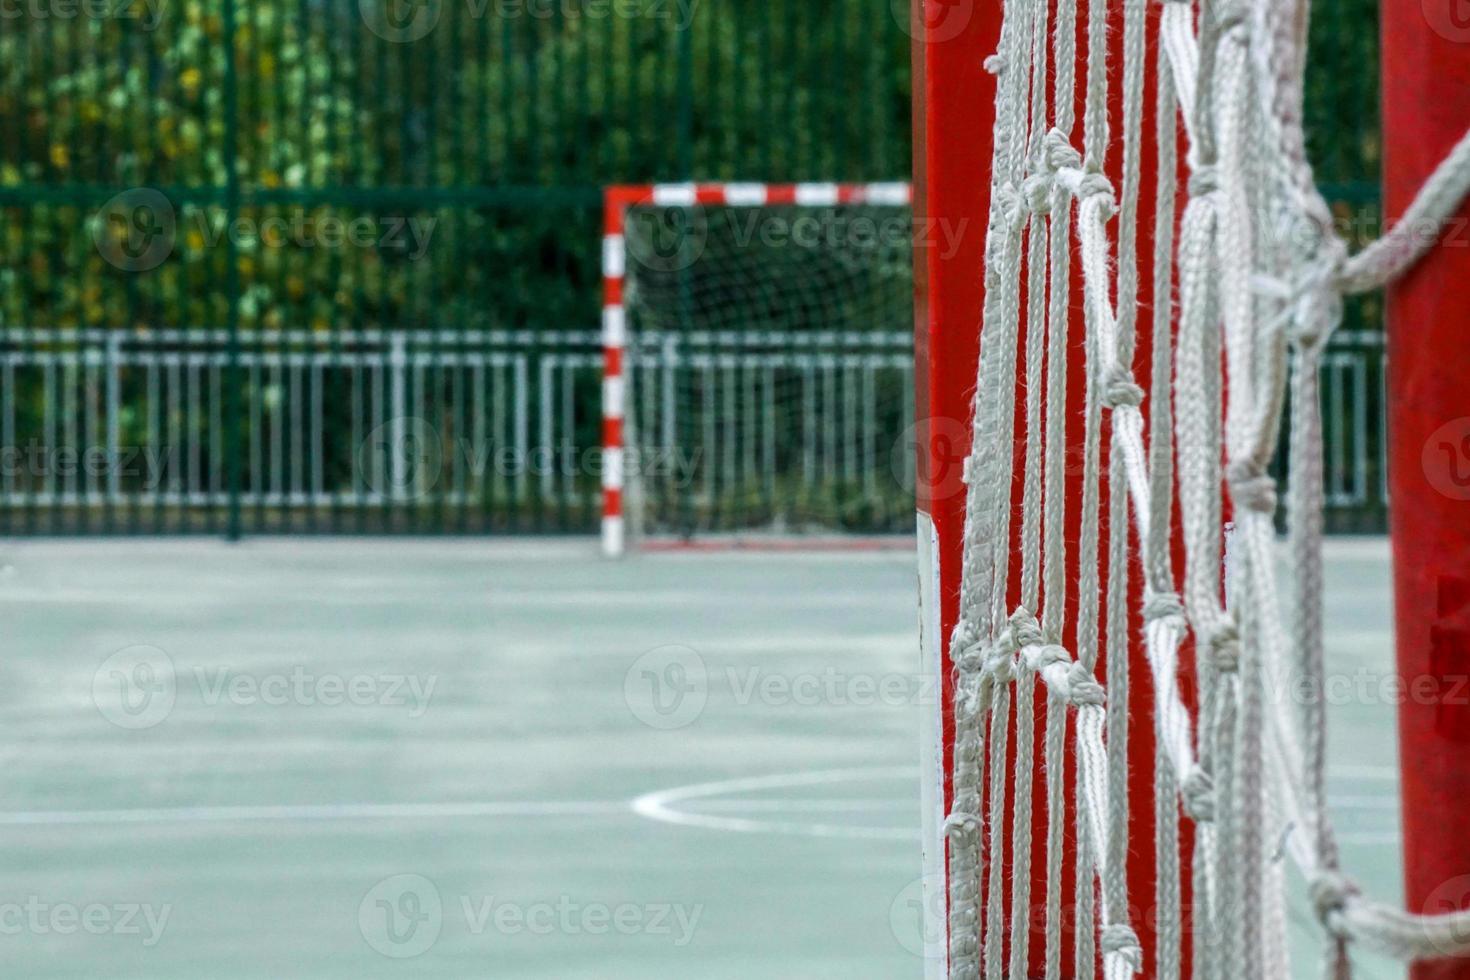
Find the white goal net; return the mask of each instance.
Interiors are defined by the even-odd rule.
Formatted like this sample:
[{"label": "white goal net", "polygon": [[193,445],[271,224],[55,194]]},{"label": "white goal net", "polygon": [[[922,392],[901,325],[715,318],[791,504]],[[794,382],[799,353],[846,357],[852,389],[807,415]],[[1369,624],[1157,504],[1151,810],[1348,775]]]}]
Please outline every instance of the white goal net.
[{"label": "white goal net", "polygon": [[[1410,915],[1363,892],[1341,862],[1325,797],[1323,697],[1267,698],[1268,676],[1322,691],[1322,432],[1317,385],[1322,351],[1340,318],[1342,295],[1376,288],[1407,270],[1427,248],[1470,184],[1470,139],[1461,142],[1393,232],[1350,257],[1313,182],[1300,122],[1307,0],[1167,0],[1158,19],[1144,3],[1089,3],[1081,26],[1076,0],[1005,0],[1001,42],[985,67],[997,77],[984,307],[967,488],[960,618],[949,645],[957,691],[947,840],[949,975],[956,980],[1067,976],[1273,978],[1289,976],[1283,905],[1287,857],[1305,880],[1323,931],[1327,976],[1349,977],[1354,943],[1402,959],[1470,953],[1470,911],[1437,917]],[[1152,718],[1159,750],[1153,799],[1129,799],[1129,718]],[[1151,700],[1130,699],[1130,617],[1142,620]],[[1129,895],[1130,853],[1155,851],[1155,894]],[[1281,502],[1269,471],[1285,422],[1290,464]],[[1067,459],[1067,425],[1078,414],[1085,422],[1080,460]],[[1131,814],[1153,813],[1156,840],[1130,840]],[[1287,524],[1285,575],[1279,571],[1278,514]],[[1181,855],[1181,820],[1193,824],[1193,854]],[[1081,328],[1085,362],[1069,365],[1069,348]],[[1159,175],[1152,200],[1142,200],[1144,168]],[[1086,373],[1080,400],[1072,396],[1068,368]],[[1198,683],[1197,698],[1181,694],[1182,672]],[[1033,867],[1044,867],[1043,894],[1032,894]],[[1041,963],[1031,956],[1035,932],[1045,931]],[[1149,930],[1140,929],[1138,908],[1154,908]],[[1068,515],[1080,518],[1081,536],[1067,538]],[[1145,133],[1144,91],[1157,127]],[[1120,34],[1121,70],[1107,63]],[[1068,324],[1074,302],[1083,308],[1083,325]],[[1180,672],[1189,643],[1196,663]]]}]

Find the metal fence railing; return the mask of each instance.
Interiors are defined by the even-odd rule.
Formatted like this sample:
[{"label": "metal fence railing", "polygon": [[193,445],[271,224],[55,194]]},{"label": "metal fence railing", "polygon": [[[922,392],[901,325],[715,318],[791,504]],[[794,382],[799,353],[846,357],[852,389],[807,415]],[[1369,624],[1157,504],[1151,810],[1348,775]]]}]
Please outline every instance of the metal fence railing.
[{"label": "metal fence railing", "polygon": [[[123,331],[31,329],[0,333],[0,533],[203,532],[592,532],[597,522],[602,463],[598,405],[602,376],[600,335],[592,331],[360,331],[337,336],[300,331],[230,334],[217,330]],[[646,531],[676,534],[796,527],[890,532],[908,524],[911,501],[912,350],[910,334],[890,331],[777,338],[741,334],[643,337],[630,350],[633,445],[650,460],[678,460],[637,481]],[[1364,331],[1340,334],[1324,359],[1328,521],[1338,531],[1380,527],[1386,504],[1382,335]]]}]

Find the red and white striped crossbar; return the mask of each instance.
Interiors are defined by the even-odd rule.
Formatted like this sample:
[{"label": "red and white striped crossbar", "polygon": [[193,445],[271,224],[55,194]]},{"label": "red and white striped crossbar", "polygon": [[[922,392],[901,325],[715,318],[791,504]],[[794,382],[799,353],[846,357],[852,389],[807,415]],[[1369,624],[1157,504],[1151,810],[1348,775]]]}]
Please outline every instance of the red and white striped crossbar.
[{"label": "red and white striped crossbar", "polygon": [[627,329],[623,297],[626,272],[625,223],[629,209],[641,206],[678,207],[834,206],[847,204],[908,205],[912,198],[908,183],[807,183],[779,184],[726,182],[610,186],[604,189],[603,286],[604,295],[602,325],[604,356],[603,406],[603,497],[602,542],[604,555],[623,555],[626,543],[622,496],[625,484],[625,356]]}]

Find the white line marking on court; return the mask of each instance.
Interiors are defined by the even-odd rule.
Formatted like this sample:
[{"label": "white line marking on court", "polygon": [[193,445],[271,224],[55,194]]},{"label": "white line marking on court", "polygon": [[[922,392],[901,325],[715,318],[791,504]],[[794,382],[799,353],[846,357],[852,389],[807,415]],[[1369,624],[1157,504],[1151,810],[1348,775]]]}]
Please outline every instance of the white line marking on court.
[{"label": "white line marking on court", "polygon": [[1341,833],[1337,835],[1339,842],[1343,844],[1357,846],[1388,846],[1400,844],[1402,837],[1401,833],[1394,831],[1387,831],[1383,832],[1357,832]]},{"label": "white line marking on court", "polygon": [[36,826],[168,823],[414,819],[436,819],[476,817],[535,817],[612,815],[626,812],[626,803],[612,801],[526,802],[509,801],[411,804],[354,804],[178,807],[98,810],[26,811],[0,812],[0,826]]},{"label": "white line marking on court", "polygon": [[832,838],[918,841],[917,828],[847,826],[839,824],[762,820],[691,812],[674,808],[674,804],[713,797],[778,789],[831,785],[883,779],[917,779],[917,771],[910,767],[877,767],[828,770],[717,781],[653,792],[634,799],[630,805],[633,812],[650,820],[682,826],[738,833],[763,833]]},{"label": "white line marking on court", "polygon": [[827,800],[815,799],[789,800],[706,800],[698,803],[699,812],[803,813],[841,813],[880,812],[911,813],[916,803],[897,799],[837,799]]},{"label": "white line marking on court", "polygon": [[1396,781],[1400,773],[1395,767],[1389,766],[1365,765],[1347,764],[1329,767],[1329,776],[1346,779],[1364,779]]},{"label": "white line marking on court", "polygon": [[1397,796],[1379,795],[1368,796],[1360,795],[1348,795],[1336,796],[1329,793],[1329,806],[1347,809],[1372,810],[1388,810],[1397,811],[1400,807],[1400,801]]}]

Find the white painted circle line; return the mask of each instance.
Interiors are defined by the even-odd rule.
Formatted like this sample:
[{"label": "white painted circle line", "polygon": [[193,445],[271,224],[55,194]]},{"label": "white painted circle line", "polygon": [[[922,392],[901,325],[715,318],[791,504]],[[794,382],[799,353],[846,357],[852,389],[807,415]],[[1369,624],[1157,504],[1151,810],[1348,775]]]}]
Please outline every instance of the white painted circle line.
[{"label": "white painted circle line", "polygon": [[826,770],[716,781],[652,792],[634,799],[630,805],[633,812],[644,818],[673,825],[736,833],[793,835],[823,838],[916,841],[919,835],[917,829],[868,827],[823,823],[766,820],[692,812],[675,808],[676,804],[714,797],[767,790],[842,784],[877,779],[917,779],[917,770],[910,767],[873,767]]}]

